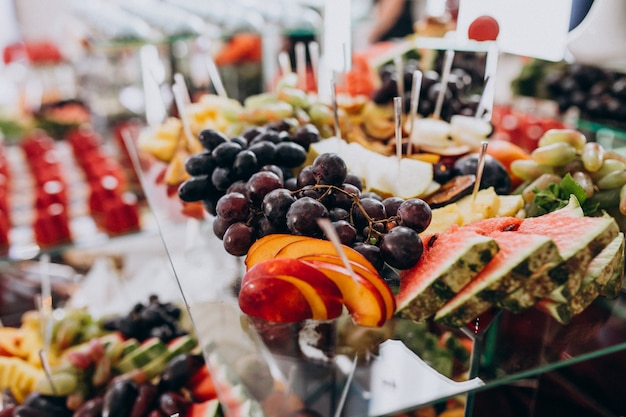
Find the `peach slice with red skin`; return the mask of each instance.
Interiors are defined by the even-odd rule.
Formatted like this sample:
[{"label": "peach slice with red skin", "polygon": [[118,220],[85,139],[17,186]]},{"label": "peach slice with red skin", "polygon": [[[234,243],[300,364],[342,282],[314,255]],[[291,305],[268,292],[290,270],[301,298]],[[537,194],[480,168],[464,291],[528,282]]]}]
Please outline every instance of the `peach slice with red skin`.
[{"label": "peach slice with red skin", "polygon": [[[342,295],[336,284],[323,273],[308,263],[292,258],[282,258],[269,260],[258,263],[245,274],[242,280],[242,288],[255,281],[254,289],[259,293],[264,291],[263,282],[270,278],[280,279],[291,284],[298,289],[306,301],[312,313],[310,318],[317,320],[333,319],[341,315],[343,308]],[[264,303],[268,309],[286,309],[280,302],[280,297]],[[245,312],[253,307],[246,304],[254,301],[254,299],[247,298],[242,302],[240,294],[239,307]],[[263,314],[260,318],[266,318]]]},{"label": "peach slice with red skin", "polygon": [[[369,281],[379,293],[383,300],[386,313],[384,318],[389,319],[393,316],[396,308],[395,296],[388,285],[377,272],[375,273],[368,267],[353,261],[349,261],[350,266],[356,274],[361,276]],[[299,258],[298,259],[315,263],[316,262],[325,262],[340,266],[345,266],[342,259],[338,255],[324,254],[317,254],[313,255],[306,255]]]},{"label": "peach slice with red skin", "polygon": [[356,324],[369,327],[377,327],[382,325],[386,320],[386,308],[385,303],[380,293],[374,285],[367,279],[356,273],[352,274],[346,267],[328,262],[318,261],[313,260],[308,262],[322,272],[338,286],[343,296],[343,301]]},{"label": "peach slice with red skin", "polygon": [[285,234],[269,234],[255,241],[249,249],[245,260],[245,264],[248,270],[258,263],[270,259],[274,259],[279,251],[288,244],[300,240],[309,239],[308,237]]},{"label": "peach slice with red skin", "polygon": [[[264,276],[248,282],[242,286],[239,295],[239,304],[242,311],[247,315],[273,322],[287,323],[292,322],[297,322],[312,318],[313,314],[308,301],[296,285],[279,277],[268,276]],[[279,304],[281,308],[276,308]]]}]

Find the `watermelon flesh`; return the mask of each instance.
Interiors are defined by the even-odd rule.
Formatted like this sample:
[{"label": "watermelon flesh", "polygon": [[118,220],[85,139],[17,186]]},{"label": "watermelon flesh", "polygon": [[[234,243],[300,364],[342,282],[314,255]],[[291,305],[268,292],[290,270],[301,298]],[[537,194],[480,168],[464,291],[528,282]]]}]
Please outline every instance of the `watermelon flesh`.
[{"label": "watermelon flesh", "polygon": [[401,316],[418,321],[422,321],[431,316],[451,297],[468,283],[493,257],[498,249],[497,244],[494,239],[476,233],[472,231],[458,228],[445,233],[422,236],[424,250],[419,263],[414,268],[400,272],[400,288],[396,296],[397,312]]},{"label": "watermelon flesh", "polygon": [[605,290],[611,291],[615,281],[619,282],[620,290],[624,274],[624,233],[619,233],[589,264],[587,268],[580,288],[576,294],[569,300],[563,303],[557,302],[546,298],[541,300],[537,303],[538,308],[546,312],[562,324],[566,324],[576,315],[582,312],[586,307],[590,305],[597,296],[604,293]]},{"label": "watermelon flesh", "polygon": [[435,320],[449,326],[457,327],[465,324],[477,316],[485,312],[505,298],[510,293],[525,285],[526,280],[533,279],[534,274],[544,274],[547,270],[546,265],[557,264],[560,260],[560,256],[553,241],[546,236],[511,232],[494,232],[490,236],[495,239],[500,249],[491,261],[460,291],[438,310],[435,316]]},{"label": "watermelon flesh", "polygon": [[540,217],[525,219],[518,229],[519,233],[540,233],[549,237],[555,242],[564,261],[558,268],[553,269],[550,274],[551,279],[559,284],[548,294],[536,293],[537,296],[545,296],[556,301],[565,302],[579,290],[587,266],[596,255],[618,235],[619,228],[613,217],[573,217],[567,212],[556,211]]}]

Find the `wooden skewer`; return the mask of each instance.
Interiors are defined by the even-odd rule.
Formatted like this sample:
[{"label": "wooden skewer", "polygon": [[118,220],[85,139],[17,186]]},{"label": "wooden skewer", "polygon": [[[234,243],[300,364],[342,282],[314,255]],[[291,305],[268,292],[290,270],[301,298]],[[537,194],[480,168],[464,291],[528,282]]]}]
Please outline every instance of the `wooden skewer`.
[{"label": "wooden skewer", "polygon": [[337,100],[336,87],[335,80],[331,78],[331,98],[333,109],[334,125],[335,135],[337,138],[341,138],[341,131],[339,122],[338,107]]},{"label": "wooden skewer", "polygon": [[420,70],[415,70],[413,73],[412,82],[412,86],[410,96],[410,112],[409,116],[410,118],[409,139],[407,149],[407,156],[410,156],[412,153],[412,145],[413,131],[418,112],[419,100],[421,92],[421,86],[423,75]]},{"label": "wooden skewer", "polygon": [[181,73],[176,73],[173,78],[174,78],[174,83],[179,86],[179,90],[181,91],[181,95],[183,100],[185,104],[190,104],[191,102],[191,98],[184,77]]},{"label": "wooden skewer", "polygon": [[306,45],[302,42],[297,42],[295,45],[296,69],[296,71],[298,78],[298,87],[306,91],[307,82],[306,65]]},{"label": "wooden skewer", "polygon": [[308,45],[309,53],[314,80],[315,85],[317,90],[319,79],[319,68],[320,56],[319,43],[315,41],[311,41]]},{"label": "wooden skewer", "polygon": [[281,70],[281,72],[283,76],[287,74],[292,73],[292,68],[288,53],[284,51],[281,51],[278,56],[279,66]]},{"label": "wooden skewer", "polygon": [[394,97],[393,101],[394,105],[395,134],[396,146],[396,155],[399,163],[402,158],[402,97]]},{"label": "wooden skewer", "polygon": [[441,114],[444,99],[448,81],[455,53],[454,50],[447,50],[444,58],[442,75],[441,80],[441,88],[437,97],[435,108],[433,115],[434,119],[439,119]]},{"label": "wooden skewer", "polygon": [[487,151],[488,141],[482,141],[481,146],[477,168],[475,183],[473,188],[471,201],[473,207],[475,202],[476,196],[479,190],[482,177],[484,169],[486,152]]},{"label": "wooden skewer", "polygon": [[358,280],[355,273],[345,252],[342,247],[339,236],[337,234],[329,219],[325,218],[320,218],[316,220],[318,224],[325,234],[332,243],[337,253],[340,257],[346,269],[349,271],[352,278],[356,283]]},{"label": "wooden skewer", "polygon": [[217,68],[217,66],[212,56],[207,53],[206,60],[206,64],[210,79],[218,95],[223,98],[227,98],[228,96],[223,84],[221,77]]}]

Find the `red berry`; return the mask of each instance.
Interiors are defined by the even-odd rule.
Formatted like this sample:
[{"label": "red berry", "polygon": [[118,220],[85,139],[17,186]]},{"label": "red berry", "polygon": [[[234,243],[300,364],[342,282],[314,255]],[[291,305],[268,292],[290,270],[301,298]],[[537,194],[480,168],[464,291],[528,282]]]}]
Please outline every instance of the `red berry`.
[{"label": "red berry", "polygon": [[499,25],[496,19],[490,16],[484,15],[476,18],[470,25],[468,29],[468,37],[473,40],[480,41],[496,40],[499,33]]}]

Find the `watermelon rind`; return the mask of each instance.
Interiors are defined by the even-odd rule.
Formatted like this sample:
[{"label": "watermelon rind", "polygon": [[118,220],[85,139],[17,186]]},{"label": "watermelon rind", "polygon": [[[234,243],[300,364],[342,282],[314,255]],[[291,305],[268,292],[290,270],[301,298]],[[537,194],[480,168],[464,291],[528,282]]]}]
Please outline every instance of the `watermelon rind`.
[{"label": "watermelon rind", "polygon": [[[590,217],[584,216],[576,198],[572,196],[568,205],[561,209],[540,217],[524,219],[517,232],[524,233],[539,233],[551,237],[555,242],[563,259],[562,264],[550,270],[548,277],[558,285],[547,295],[543,294],[544,285],[535,288],[541,292],[533,294],[538,297],[546,297],[558,302],[567,302],[573,295],[577,293],[588,265],[595,256],[619,234],[619,228],[614,218],[610,216],[596,217]],[[549,282],[543,284],[550,286]]]},{"label": "watermelon rind", "polygon": [[609,283],[614,284],[613,280],[619,282],[620,290],[622,284],[624,273],[624,233],[619,233],[589,264],[585,272],[580,288],[577,293],[565,302],[558,302],[548,299],[543,299],[537,304],[540,309],[546,312],[559,322],[566,325],[572,318],[586,309],[604,290]]},{"label": "watermelon rind", "polygon": [[[396,311],[399,316],[417,321],[422,321],[432,316],[449,299],[475,277],[494,256],[498,250],[498,245],[494,239],[469,231],[458,230],[439,235],[423,236],[424,244],[424,252],[420,261],[415,267],[402,272],[400,277],[401,281],[400,288],[396,298],[397,307]],[[457,244],[452,251],[449,244],[450,240],[455,240]]]},{"label": "watermelon rind", "polygon": [[[492,235],[500,247],[500,251],[480,273],[467,285],[438,310],[434,319],[444,325],[456,327],[462,326],[500,302],[507,295],[522,287],[527,279],[532,279],[534,274],[542,274],[546,272],[544,265],[558,259],[559,255],[552,240],[544,235],[519,234],[515,232],[497,232]],[[515,238],[514,244],[510,238]]]},{"label": "watermelon rind", "polygon": [[619,253],[620,258],[618,261],[618,268],[616,268],[608,279],[604,286],[600,290],[600,295],[610,299],[616,298],[621,292],[624,285],[625,263],[624,243],[622,243],[621,251]]}]

